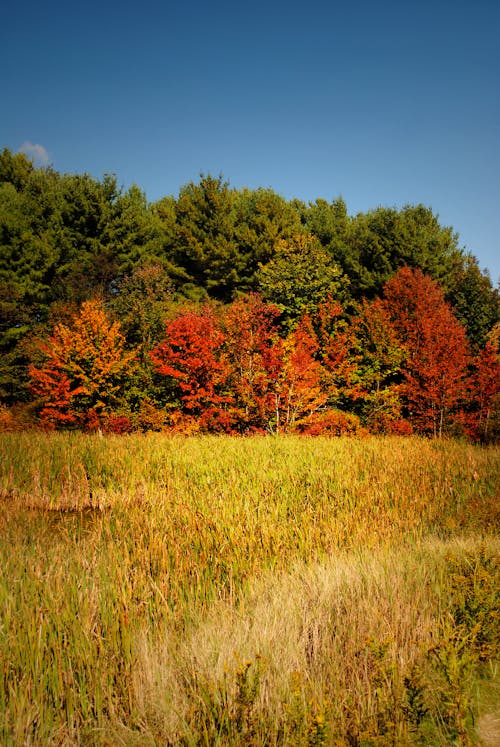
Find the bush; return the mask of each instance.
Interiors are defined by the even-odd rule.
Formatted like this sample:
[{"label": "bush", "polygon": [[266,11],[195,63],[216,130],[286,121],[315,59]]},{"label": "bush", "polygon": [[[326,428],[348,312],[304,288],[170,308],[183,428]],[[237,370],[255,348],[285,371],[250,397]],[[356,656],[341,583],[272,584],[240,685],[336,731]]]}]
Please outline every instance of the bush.
[{"label": "bush", "polygon": [[105,433],[121,435],[130,433],[134,430],[129,418],[125,415],[111,414],[104,420],[102,429]]},{"label": "bush", "polygon": [[314,436],[321,435],[339,436],[346,435],[366,435],[365,429],[361,426],[360,419],[355,415],[338,410],[332,410],[317,412],[302,420],[298,426],[299,433]]},{"label": "bush", "polygon": [[0,432],[11,432],[24,430],[32,428],[36,426],[35,403],[24,404],[26,403],[20,403],[11,407],[0,405]]},{"label": "bush", "polygon": [[143,431],[152,431],[161,432],[165,427],[167,420],[167,413],[165,409],[157,407],[147,398],[141,402],[140,407],[134,418],[134,422],[139,429]]}]

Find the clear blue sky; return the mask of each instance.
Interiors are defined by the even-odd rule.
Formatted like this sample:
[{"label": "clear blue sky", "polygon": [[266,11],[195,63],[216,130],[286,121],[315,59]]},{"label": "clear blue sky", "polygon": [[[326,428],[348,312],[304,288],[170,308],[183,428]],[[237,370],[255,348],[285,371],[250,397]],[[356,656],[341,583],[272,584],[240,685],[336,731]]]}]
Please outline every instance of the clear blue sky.
[{"label": "clear blue sky", "polygon": [[24,148],[42,162],[45,157],[60,172],[88,172],[98,178],[112,172],[125,188],[136,182],[151,200],[177,193],[183,184],[198,180],[200,172],[223,175],[233,187],[270,187],[288,198],[297,197],[304,200],[344,198],[351,214],[377,207],[425,203],[458,232],[461,246],[476,255],[482,268],[489,268],[494,284],[500,276],[500,4],[499,0],[329,1],[182,2],[95,0],[79,3],[6,0],[0,25],[0,147]]}]

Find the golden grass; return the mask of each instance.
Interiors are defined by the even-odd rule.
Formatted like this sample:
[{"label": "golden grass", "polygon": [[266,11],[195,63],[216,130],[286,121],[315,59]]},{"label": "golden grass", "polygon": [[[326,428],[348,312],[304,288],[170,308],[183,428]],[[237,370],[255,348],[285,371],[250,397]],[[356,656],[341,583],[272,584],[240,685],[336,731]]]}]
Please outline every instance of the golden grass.
[{"label": "golden grass", "polygon": [[[298,711],[305,726],[321,711],[332,735],[349,740],[376,738],[384,720],[386,743],[410,744],[414,734],[404,712],[409,709],[407,680],[417,675],[427,677],[425,697],[428,710],[439,708],[428,667],[429,650],[441,643],[443,607],[439,596],[443,593],[447,557],[475,556],[485,540],[447,541],[427,540],[402,553],[400,549],[350,552],[313,565],[300,564],[285,574],[267,574],[250,587],[238,605],[221,600],[213,605],[204,619],[179,641],[169,634],[144,635],[139,643],[134,689],[143,724],[151,727],[151,738],[159,734],[171,744],[196,742],[203,723],[214,741],[224,710],[236,721],[237,708],[246,705],[250,717],[264,729],[256,743],[282,733],[281,744],[296,744],[290,716],[291,709]],[[241,676],[259,685],[252,700],[242,704]],[[488,552],[500,559],[500,540],[490,540]],[[248,729],[245,741],[254,743],[255,735]],[[222,736],[231,736],[231,723]]]},{"label": "golden grass", "polygon": [[[393,438],[342,439],[279,437],[240,438],[139,436],[117,437],[27,433],[0,435],[0,740],[7,744],[412,744],[417,737],[429,744],[449,744],[475,733],[467,713],[488,717],[472,694],[472,683],[490,681],[475,642],[472,622],[454,625],[464,640],[454,638],[448,624],[452,580],[464,573],[476,600],[471,616],[486,629],[484,610],[495,613],[496,596],[484,579],[494,579],[498,549],[500,450],[451,441]],[[460,558],[460,573],[445,560],[450,552]],[[494,644],[488,644],[488,662],[493,661]],[[454,697],[452,713],[442,704]],[[464,682],[458,687],[453,666]]]}]

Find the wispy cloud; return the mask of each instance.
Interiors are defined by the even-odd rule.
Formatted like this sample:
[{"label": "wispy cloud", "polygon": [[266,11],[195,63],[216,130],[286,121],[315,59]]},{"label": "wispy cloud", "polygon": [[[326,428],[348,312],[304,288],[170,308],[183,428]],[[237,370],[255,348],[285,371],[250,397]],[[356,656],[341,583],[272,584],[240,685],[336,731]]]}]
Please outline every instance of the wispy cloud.
[{"label": "wispy cloud", "polygon": [[47,166],[49,162],[49,155],[45,147],[39,144],[34,144],[29,141],[27,141],[20,147],[19,152],[25,153],[28,156],[33,160],[35,164],[42,166]]}]

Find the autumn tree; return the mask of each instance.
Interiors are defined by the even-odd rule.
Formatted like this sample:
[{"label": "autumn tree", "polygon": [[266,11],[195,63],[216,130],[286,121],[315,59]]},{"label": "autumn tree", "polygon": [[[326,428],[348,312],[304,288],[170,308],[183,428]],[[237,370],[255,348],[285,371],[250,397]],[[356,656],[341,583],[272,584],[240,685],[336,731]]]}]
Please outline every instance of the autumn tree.
[{"label": "autumn tree", "polygon": [[400,341],[406,350],[401,391],[404,396],[411,419],[422,432],[440,436],[449,423],[464,394],[465,377],[468,360],[468,348],[465,330],[453,314],[450,305],[445,301],[443,292],[436,282],[418,270],[404,267],[384,286],[384,305]]},{"label": "autumn tree", "polygon": [[85,301],[69,324],[60,323],[56,325],[47,341],[39,343],[39,349],[45,359],[42,365],[30,365],[31,390],[41,401],[40,419],[43,424],[54,427],[84,427],[90,424],[99,424],[123,406],[126,383],[134,364],[135,352],[125,350],[125,340],[118,323],[109,321],[102,303],[98,300]]},{"label": "autumn tree", "polygon": [[198,421],[205,428],[219,428],[223,430],[229,428],[229,418],[226,405],[233,401],[227,390],[227,382],[229,375],[229,367],[223,348],[225,337],[212,306],[205,305],[201,308],[188,308],[166,323],[164,338],[150,353],[156,371],[168,378],[174,383],[177,397],[183,413]]},{"label": "autumn tree", "polygon": [[391,320],[387,308],[379,298],[369,301],[364,300],[357,315],[352,319],[353,341],[356,352],[357,365],[353,377],[359,387],[356,409],[362,417],[366,425],[373,431],[383,431],[395,429],[401,417],[402,402],[400,396],[401,370],[406,357],[406,348],[401,341]]},{"label": "autumn tree", "polygon": [[276,306],[265,302],[256,294],[250,294],[236,300],[225,308],[223,318],[225,338],[225,347],[230,370],[229,382],[234,399],[232,411],[238,422],[238,427],[243,430],[264,430],[274,415],[274,391],[282,365],[283,345],[278,333],[277,320],[280,312]]},{"label": "autumn tree", "polygon": [[294,430],[304,419],[309,418],[325,404],[328,396],[322,387],[322,367],[318,358],[319,344],[309,316],[305,314],[299,321],[295,329],[290,332],[283,344],[283,360],[277,381],[273,392],[275,407],[274,427],[277,432]]},{"label": "autumn tree", "polygon": [[323,366],[323,386],[328,396],[327,402],[328,406],[343,409],[352,407],[352,403],[358,400],[362,393],[362,388],[357,374],[358,366],[358,358],[353,326],[342,305],[333,296],[327,296],[319,305],[317,314],[313,319],[317,333],[319,345],[319,356]]},{"label": "autumn tree", "polygon": [[477,353],[472,362],[470,375],[468,381],[468,405],[464,414],[467,431],[475,440],[486,442],[500,439],[500,351],[497,336],[494,329],[483,348]]}]

